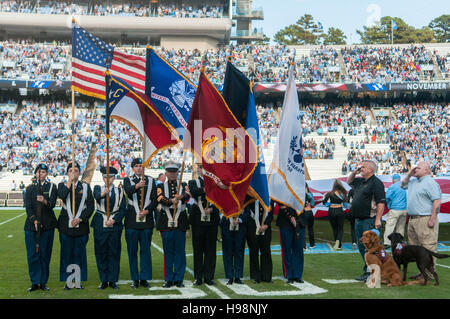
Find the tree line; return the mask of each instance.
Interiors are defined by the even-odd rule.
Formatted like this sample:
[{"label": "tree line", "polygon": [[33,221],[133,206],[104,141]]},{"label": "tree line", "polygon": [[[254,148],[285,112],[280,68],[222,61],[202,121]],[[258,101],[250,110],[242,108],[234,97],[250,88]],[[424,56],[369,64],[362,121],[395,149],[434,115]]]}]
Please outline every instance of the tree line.
[{"label": "tree line", "polygon": [[[407,24],[404,20],[398,17],[394,17],[386,16],[382,17],[378,23],[372,26],[363,26],[363,30],[357,30],[356,33],[360,36],[362,44],[389,44],[393,42],[394,44],[413,43],[428,43],[433,42],[446,43],[450,42],[450,15],[444,14],[432,20],[428,25],[421,28],[416,28]],[[307,44],[318,45],[343,45],[347,44],[347,37],[341,29],[333,27],[328,28],[326,33],[320,21],[315,21],[312,15],[308,14],[304,14],[295,24],[291,24],[280,30],[274,36],[274,41],[279,44],[292,45],[303,45]],[[392,33],[392,21],[395,21],[396,29]]]}]

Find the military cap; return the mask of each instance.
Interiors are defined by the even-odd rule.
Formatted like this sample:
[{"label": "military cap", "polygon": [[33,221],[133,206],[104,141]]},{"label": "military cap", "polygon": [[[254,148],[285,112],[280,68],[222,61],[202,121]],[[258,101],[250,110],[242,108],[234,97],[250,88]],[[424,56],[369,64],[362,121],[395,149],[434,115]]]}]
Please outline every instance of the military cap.
[{"label": "military cap", "polygon": [[35,169],[34,174],[36,174],[39,169],[42,170],[44,170],[48,172],[49,169],[47,165],[43,163],[39,164]]},{"label": "military cap", "polygon": [[179,169],[179,164],[178,164],[173,161],[169,161],[165,163],[164,167],[166,171],[171,172],[177,172]]},{"label": "military cap", "polygon": [[[68,172],[71,167],[72,169],[72,162],[70,162],[67,167],[66,173],[67,172]],[[80,165],[76,162],[75,163],[75,167],[79,169],[80,172],[81,170]]]},{"label": "military cap", "polygon": [[[117,169],[111,166],[109,168],[109,176],[112,177],[116,177],[114,176],[118,174],[118,173]],[[106,177],[107,175],[107,171],[105,166],[103,166],[100,168],[100,172],[101,172],[103,177]]]},{"label": "military cap", "polygon": [[143,162],[141,158],[137,158],[133,159],[133,160],[131,164],[132,169],[134,166],[138,164],[142,164]]}]

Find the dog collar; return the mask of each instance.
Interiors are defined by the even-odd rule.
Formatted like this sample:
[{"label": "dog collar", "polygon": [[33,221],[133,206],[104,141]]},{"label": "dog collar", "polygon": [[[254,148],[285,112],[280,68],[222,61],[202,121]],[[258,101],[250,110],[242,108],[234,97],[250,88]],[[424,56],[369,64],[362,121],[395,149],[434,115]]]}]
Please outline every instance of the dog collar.
[{"label": "dog collar", "polygon": [[401,255],[402,251],[402,250],[406,245],[403,243],[398,243],[396,247],[395,248],[393,253],[396,255]]}]

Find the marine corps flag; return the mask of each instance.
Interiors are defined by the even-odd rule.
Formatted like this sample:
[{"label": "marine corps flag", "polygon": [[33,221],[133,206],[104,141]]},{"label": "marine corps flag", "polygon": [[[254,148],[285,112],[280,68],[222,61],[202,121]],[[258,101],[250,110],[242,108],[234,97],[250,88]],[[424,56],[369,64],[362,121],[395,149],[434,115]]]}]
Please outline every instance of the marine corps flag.
[{"label": "marine corps flag", "polygon": [[296,84],[293,73],[293,66],[291,65],[289,72],[289,77],[283,103],[283,107],[278,136],[274,151],[274,155],[268,177],[269,193],[272,199],[296,210],[298,215],[304,210],[305,186],[305,170],[303,154],[301,119]]},{"label": "marine corps flag", "polygon": [[236,119],[215,87],[201,71],[197,89],[191,112],[187,131],[189,132],[184,139],[184,148],[190,148],[203,165],[205,190],[207,199],[219,208],[227,218],[235,215],[239,215],[249,187],[252,175],[257,165],[258,151],[255,143]]},{"label": "marine corps flag", "polygon": [[105,80],[106,84],[106,135],[110,136],[110,117],[125,122],[136,130],[140,136],[145,150],[143,166],[146,166],[152,157],[161,149],[178,144],[179,140],[176,135],[172,135],[172,131],[148,97],[144,94],[135,90],[128,84],[124,81],[114,77],[106,72]]}]

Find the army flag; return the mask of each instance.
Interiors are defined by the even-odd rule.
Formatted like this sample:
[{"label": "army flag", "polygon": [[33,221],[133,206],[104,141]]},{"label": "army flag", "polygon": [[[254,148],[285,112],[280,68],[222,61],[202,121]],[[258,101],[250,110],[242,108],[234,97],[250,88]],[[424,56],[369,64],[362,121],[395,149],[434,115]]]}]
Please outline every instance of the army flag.
[{"label": "army flag", "polygon": [[236,118],[245,128],[247,132],[256,143],[258,150],[258,161],[257,166],[253,174],[248,192],[248,197],[245,202],[244,206],[256,200],[258,200],[267,212],[270,207],[270,201],[267,182],[266,170],[263,152],[260,139],[260,134],[256,109],[255,101],[252,89],[252,84],[248,78],[228,60],[225,76],[222,95],[224,99]]},{"label": "army flag", "polygon": [[146,95],[133,89],[128,83],[113,76],[108,72],[106,72],[105,80],[106,84],[106,135],[110,136],[110,119],[113,118],[127,123],[139,134],[143,144],[145,152],[143,156],[144,160],[143,166],[147,165],[151,159],[159,150],[178,144],[179,140],[170,128],[156,108]]},{"label": "army flag", "polygon": [[298,215],[304,210],[305,186],[305,169],[302,146],[302,132],[300,111],[296,85],[293,73],[293,66],[291,65],[289,72],[289,77],[283,103],[283,107],[277,141],[275,147],[273,160],[268,175],[269,194],[272,199],[296,210]]},{"label": "army flag", "polygon": [[205,75],[201,72],[197,89],[188,124],[188,131],[183,142],[185,148],[190,148],[196,156],[198,161],[203,164],[205,190],[207,199],[219,208],[227,218],[241,213],[244,201],[250,184],[251,178],[257,164],[257,147],[255,143],[236,119],[221,95]]},{"label": "army flag", "polygon": [[172,65],[157,54],[153,48],[147,48],[146,63],[145,92],[159,111],[162,116],[173,129],[177,130],[180,140],[182,140],[189,120],[189,116],[196,91],[196,86],[184,75]]}]

